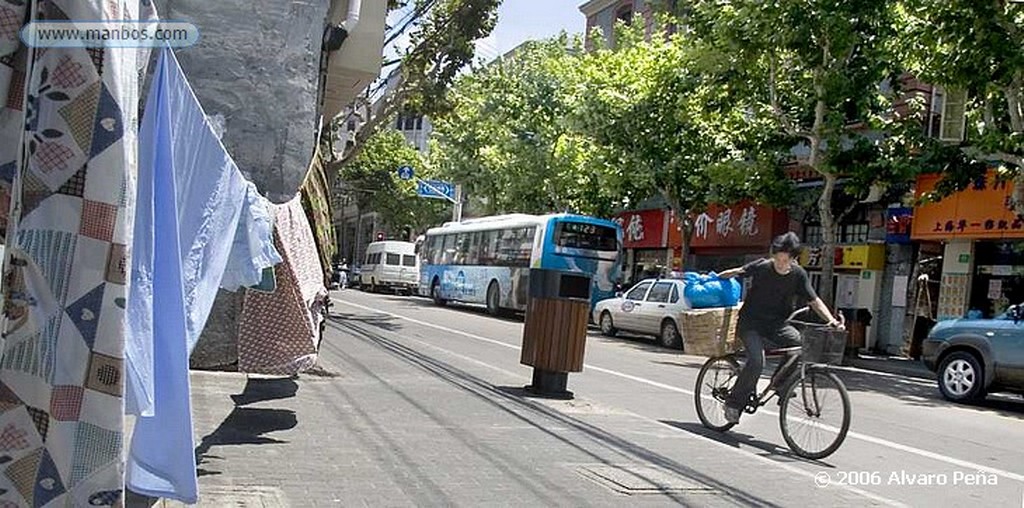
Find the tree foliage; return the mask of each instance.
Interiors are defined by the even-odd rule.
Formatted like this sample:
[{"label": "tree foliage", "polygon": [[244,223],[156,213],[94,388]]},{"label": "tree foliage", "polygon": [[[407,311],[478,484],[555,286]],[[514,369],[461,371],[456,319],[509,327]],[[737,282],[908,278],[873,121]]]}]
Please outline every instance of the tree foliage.
[{"label": "tree foliage", "polygon": [[468,194],[482,204],[484,213],[572,211],[600,215],[610,214],[617,200],[615,189],[606,182],[606,169],[612,165],[588,136],[574,131],[566,120],[574,104],[570,96],[577,69],[580,44],[563,36],[552,40],[525,43],[512,54],[458,80],[449,95],[452,108],[449,114],[434,119],[435,142],[431,150],[433,165],[446,177],[463,184]]},{"label": "tree foliage", "polygon": [[405,165],[413,166],[419,176],[425,178],[429,176],[429,171],[420,153],[408,144],[403,134],[393,129],[384,129],[369,139],[364,148],[352,161],[342,167],[340,174],[344,192],[355,197],[357,207],[362,213],[371,209],[380,214],[383,222],[395,232],[407,228],[419,231],[444,221],[450,210],[449,203],[417,197],[415,182],[400,180],[397,175],[398,168]]},{"label": "tree foliage", "polygon": [[[929,154],[933,167],[942,170],[944,177],[938,190],[940,195],[963,189],[978,176],[994,165],[1001,166],[1005,177],[1018,177],[1017,193],[1024,191],[1021,171],[1024,166],[1024,5],[1004,0],[981,2],[965,0],[903,0],[898,7],[900,38],[897,46],[903,59],[914,73],[927,82],[943,87],[947,90],[965,91],[969,97],[966,138],[962,143],[937,147]],[[1018,194],[1018,209],[1022,200]]]},{"label": "tree foliage", "polygon": [[[341,157],[332,164],[331,169],[335,171],[357,155],[367,141],[402,109],[411,109],[421,114],[437,115],[449,109],[446,92],[460,71],[471,63],[475,52],[475,41],[487,37],[494,29],[497,19],[497,9],[502,0],[414,0],[414,19],[408,21],[408,26],[416,26],[409,35],[410,43],[402,58],[399,66],[377,84],[380,94],[370,94],[355,104],[353,109],[361,114],[365,121],[355,135],[353,142],[342,150]],[[343,127],[349,119],[342,115],[334,120],[333,132]]]},{"label": "tree foliage", "polygon": [[[863,0],[771,0],[739,0],[726,3],[709,0],[689,2],[681,14],[695,43],[704,47],[697,51],[724,57],[723,76],[735,92],[754,101],[752,112],[772,130],[790,137],[797,145],[797,157],[821,177],[823,185],[817,208],[822,227],[825,252],[831,252],[836,243],[837,223],[846,210],[835,209],[837,191],[864,198],[872,186],[881,185],[903,190],[919,168],[914,156],[923,142],[921,120],[909,111],[899,111],[895,106],[902,97],[899,87],[904,69],[893,50],[897,39],[895,10],[892,3]],[[833,270],[832,255],[823,258],[823,280],[830,280]],[[832,295],[831,283],[822,285],[822,297],[829,301]],[[840,178],[849,179],[845,186],[839,186]]]},{"label": "tree foliage", "polygon": [[753,103],[730,87],[726,76],[720,72],[718,56],[700,52],[682,35],[667,38],[655,37],[646,42],[638,29],[619,31],[614,48],[594,51],[581,58],[574,96],[578,101],[574,113],[578,131],[591,134],[597,143],[613,153],[619,163],[611,169],[616,191],[637,200],[657,194],[664,196],[683,223],[684,251],[693,230],[693,220],[714,203],[729,204],[748,198],[770,203],[783,202],[788,195],[789,186],[781,173],[777,147],[785,139],[763,126],[764,121],[750,113]]}]

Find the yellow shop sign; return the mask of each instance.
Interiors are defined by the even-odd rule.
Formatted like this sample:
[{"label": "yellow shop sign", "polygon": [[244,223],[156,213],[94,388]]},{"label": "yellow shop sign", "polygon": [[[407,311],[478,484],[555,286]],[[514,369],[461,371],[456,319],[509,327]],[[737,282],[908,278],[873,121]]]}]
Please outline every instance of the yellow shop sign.
[{"label": "yellow shop sign", "polygon": [[[834,267],[842,269],[877,270],[883,270],[885,263],[885,244],[866,244],[864,245],[836,246],[834,254]],[[806,248],[799,258],[800,265],[806,268],[820,268],[822,264],[822,247]]]}]

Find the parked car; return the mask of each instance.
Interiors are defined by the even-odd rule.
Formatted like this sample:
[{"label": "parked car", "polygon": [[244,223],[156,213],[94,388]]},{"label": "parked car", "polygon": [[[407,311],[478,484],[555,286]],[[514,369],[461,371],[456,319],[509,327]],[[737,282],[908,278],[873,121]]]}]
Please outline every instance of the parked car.
[{"label": "parked car", "polygon": [[385,289],[404,292],[410,294],[417,290],[419,283],[419,268],[418,257],[415,252],[415,244],[409,242],[391,241],[380,241],[369,244],[360,277],[361,287],[372,292]]},{"label": "parked car", "polygon": [[685,281],[676,279],[647,279],[639,282],[623,294],[598,302],[593,311],[593,321],[599,324],[603,335],[614,336],[621,331],[656,337],[661,346],[678,349],[682,347],[684,340],[680,333],[681,327],[679,321],[681,312],[691,308],[684,296]]},{"label": "parked car", "polygon": [[1024,305],[1012,307],[1006,312],[992,319],[962,319],[939,322],[930,332],[922,347],[922,360],[929,369],[936,373],[940,391],[946,399],[957,402],[969,402],[983,399],[988,393],[1000,391],[1014,392],[1024,394]]}]

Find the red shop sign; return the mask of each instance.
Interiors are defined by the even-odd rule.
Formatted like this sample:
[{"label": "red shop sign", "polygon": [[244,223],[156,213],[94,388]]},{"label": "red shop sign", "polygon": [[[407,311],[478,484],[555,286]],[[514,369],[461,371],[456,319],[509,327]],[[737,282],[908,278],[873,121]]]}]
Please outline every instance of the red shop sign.
[{"label": "red shop sign", "polygon": [[[776,210],[766,206],[749,203],[741,203],[731,206],[711,205],[708,210],[694,218],[694,231],[691,241],[691,247],[697,248],[720,247],[768,247],[773,237],[786,228],[786,215],[784,211]],[[670,225],[670,245],[674,247],[682,247],[682,235],[673,216]]]},{"label": "red shop sign", "polygon": [[658,209],[654,210],[632,211],[620,213],[615,220],[623,229],[624,247],[628,249],[665,248],[666,244],[666,214],[664,210]]}]

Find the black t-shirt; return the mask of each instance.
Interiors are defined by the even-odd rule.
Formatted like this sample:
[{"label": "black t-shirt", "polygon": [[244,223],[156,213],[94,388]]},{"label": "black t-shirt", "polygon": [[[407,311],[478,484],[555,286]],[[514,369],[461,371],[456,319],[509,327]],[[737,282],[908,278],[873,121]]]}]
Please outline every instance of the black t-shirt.
[{"label": "black t-shirt", "polygon": [[781,275],[775,269],[771,259],[761,259],[744,266],[744,276],[751,280],[749,291],[740,312],[739,321],[740,327],[772,327],[781,326],[797,307],[798,303],[802,305],[818,298],[807,273],[803,268],[794,264],[789,274]]}]

